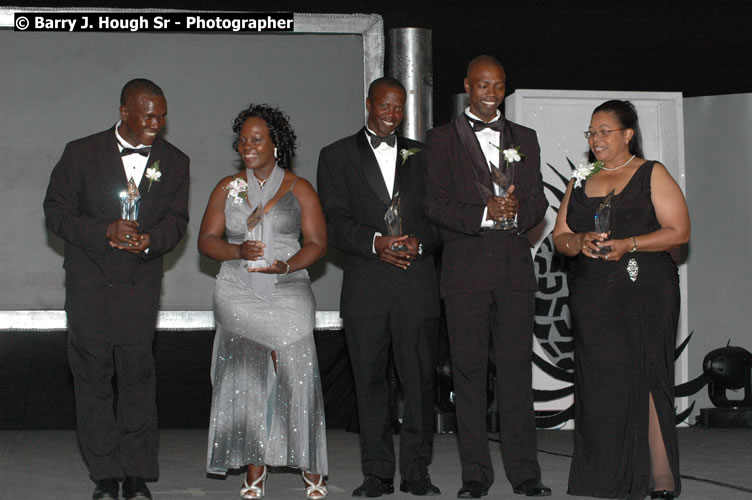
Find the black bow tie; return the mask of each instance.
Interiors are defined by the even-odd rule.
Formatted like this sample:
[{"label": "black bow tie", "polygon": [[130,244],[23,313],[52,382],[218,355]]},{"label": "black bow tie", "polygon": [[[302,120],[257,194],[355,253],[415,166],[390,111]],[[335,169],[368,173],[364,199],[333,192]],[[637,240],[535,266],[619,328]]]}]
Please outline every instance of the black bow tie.
[{"label": "black bow tie", "polygon": [[478,132],[483,130],[486,128],[499,132],[503,129],[504,122],[501,119],[490,122],[485,122],[470,117],[466,117],[470,123],[473,132]]},{"label": "black bow tie", "polygon": [[373,134],[369,131],[368,132],[370,142],[373,149],[378,148],[382,143],[386,143],[390,147],[394,147],[396,144],[396,135],[393,133],[385,137],[380,137]]},{"label": "black bow tie", "polygon": [[139,154],[145,157],[149,156],[151,149],[150,145],[149,147],[135,148],[123,147],[120,153],[122,157],[132,154]]}]

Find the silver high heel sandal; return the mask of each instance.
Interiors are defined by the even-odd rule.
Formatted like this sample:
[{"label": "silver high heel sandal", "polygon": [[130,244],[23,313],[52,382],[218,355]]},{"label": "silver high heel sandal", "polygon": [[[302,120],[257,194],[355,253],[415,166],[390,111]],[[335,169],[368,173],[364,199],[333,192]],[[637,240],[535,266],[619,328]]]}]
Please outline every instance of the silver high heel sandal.
[{"label": "silver high heel sandal", "polygon": [[257,479],[253,481],[250,486],[247,482],[247,474],[243,486],[240,491],[240,497],[244,499],[258,499],[264,497],[265,481],[267,474],[267,468],[265,464],[263,467],[263,472]]},{"label": "silver high heel sandal", "polygon": [[315,483],[309,479],[306,475],[305,471],[302,471],[302,477],[306,487],[305,491],[307,500],[321,500],[325,499],[328,495],[328,487],[324,484],[323,475],[319,475],[319,480]]}]

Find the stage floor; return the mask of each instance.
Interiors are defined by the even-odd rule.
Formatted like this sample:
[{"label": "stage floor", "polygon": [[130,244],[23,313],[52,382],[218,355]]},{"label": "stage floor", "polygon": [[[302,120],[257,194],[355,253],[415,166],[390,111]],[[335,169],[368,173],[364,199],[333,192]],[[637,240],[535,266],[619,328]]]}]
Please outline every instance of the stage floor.
[{"label": "stage floor", "polygon": [[[79,453],[74,431],[0,431],[0,499],[44,498],[65,500],[90,498],[93,487]],[[679,428],[683,500],[730,499],[752,499],[752,430]],[[242,480],[242,475],[230,474],[226,479],[207,476],[205,472],[206,448],[206,430],[162,430],[160,454],[161,480],[149,485],[156,500],[171,500],[196,498],[237,499]],[[331,429],[328,433],[330,498],[349,498],[352,490],[361,483],[357,434]],[[538,431],[538,447],[544,482],[553,489],[552,499],[570,499],[575,497],[565,495],[572,445],[572,431]],[[445,434],[435,436],[434,462],[430,469],[432,481],[442,490],[442,498],[455,498],[461,484],[455,435]],[[301,499],[305,497],[299,475],[286,469],[272,473],[267,481],[266,499]],[[487,498],[522,498],[513,494],[503,472],[498,445],[492,441],[491,446],[497,478]],[[413,498],[397,490],[390,498]]]}]

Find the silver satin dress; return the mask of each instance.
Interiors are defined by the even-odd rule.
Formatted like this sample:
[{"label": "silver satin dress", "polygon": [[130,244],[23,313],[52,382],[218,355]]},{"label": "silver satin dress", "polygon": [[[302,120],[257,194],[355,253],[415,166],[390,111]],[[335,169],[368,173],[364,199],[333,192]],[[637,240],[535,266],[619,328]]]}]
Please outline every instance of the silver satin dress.
[{"label": "silver satin dress", "polygon": [[[257,297],[238,275],[242,260],[224,261],[216,280],[213,305],[216,327],[212,367],[213,393],[208,445],[208,473],[225,474],[228,469],[237,469],[249,464],[287,466],[325,475],[328,471],[324,408],[313,331],[315,315],[315,302],[307,270],[301,270],[277,277],[271,301],[267,302]],[[292,191],[287,191],[265,216],[264,230],[274,230],[274,249],[265,253],[276,259],[286,260],[298,252],[301,227],[300,206]],[[244,241],[246,220],[252,210],[246,201],[229,195],[225,205],[226,235],[230,244]],[[276,352],[277,366],[276,372],[271,358],[272,352]]]}]

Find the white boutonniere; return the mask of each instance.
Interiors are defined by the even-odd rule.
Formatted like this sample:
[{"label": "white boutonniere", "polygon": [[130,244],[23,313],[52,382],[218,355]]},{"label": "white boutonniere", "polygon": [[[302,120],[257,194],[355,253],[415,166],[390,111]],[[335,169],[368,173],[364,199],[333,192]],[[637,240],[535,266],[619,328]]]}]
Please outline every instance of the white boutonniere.
[{"label": "white boutonniere", "polygon": [[524,155],[519,152],[520,148],[519,145],[515,148],[504,149],[502,153],[507,164],[508,165],[513,162],[517,162],[521,161],[521,160]]},{"label": "white boutonniere", "polygon": [[157,160],[150,167],[146,169],[145,175],[149,182],[147,192],[150,191],[151,186],[153,182],[159,182],[161,177],[161,173],[159,165],[159,160]]},{"label": "white boutonniere", "polygon": [[402,159],[402,161],[401,165],[404,166],[405,163],[409,157],[416,154],[422,150],[420,148],[416,148],[404,149],[404,148],[400,150],[400,155]]},{"label": "white boutonniere", "polygon": [[228,191],[228,196],[231,196],[235,198],[235,200],[241,200],[247,198],[248,186],[245,180],[239,177],[235,177],[229,184],[222,189]]},{"label": "white boutonniere", "polygon": [[520,162],[525,155],[520,152],[520,146],[510,148],[502,150],[499,146],[496,145],[491,142],[488,143],[500,151],[501,151],[506,164],[508,167],[512,163],[516,162]]},{"label": "white boutonniere", "polygon": [[571,178],[575,179],[574,187],[577,188],[581,187],[581,182],[590,178],[603,168],[603,161],[599,160],[589,164],[584,158],[574,170],[573,170]]}]

